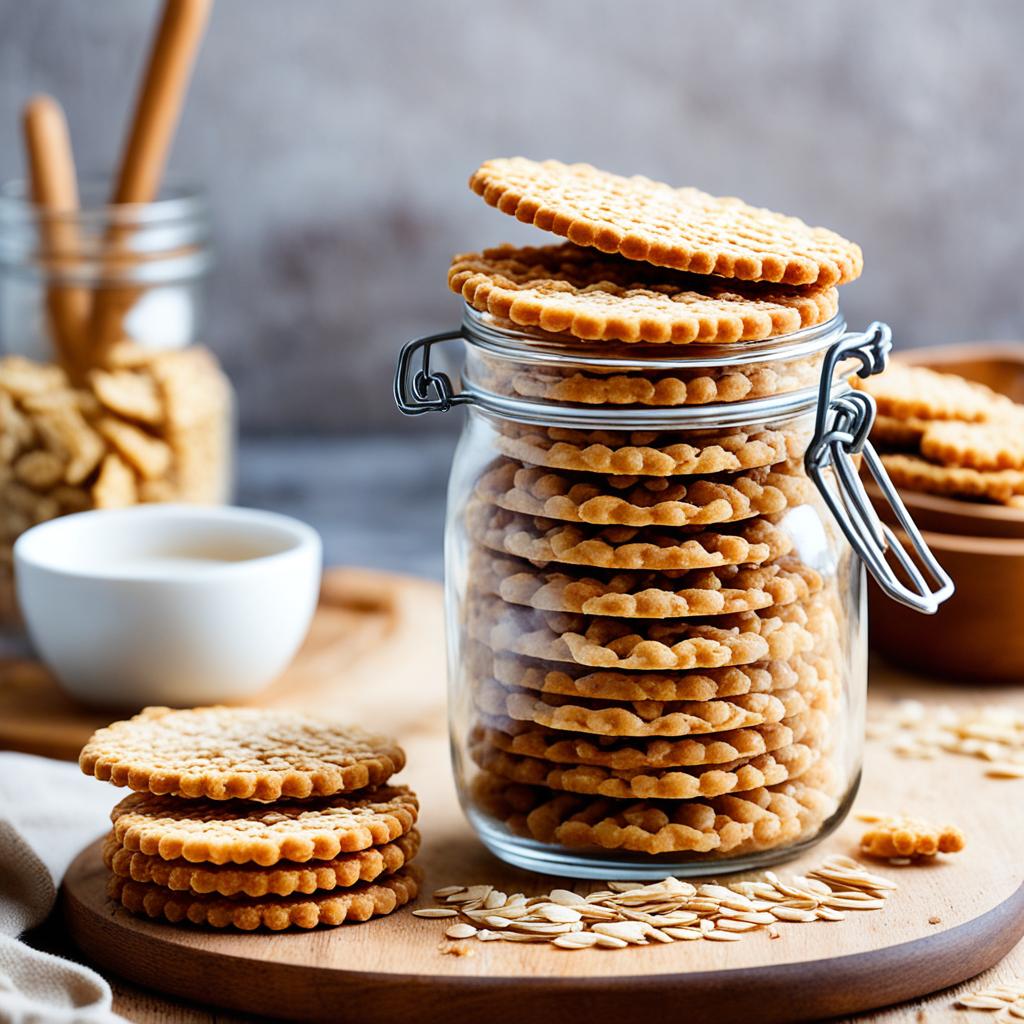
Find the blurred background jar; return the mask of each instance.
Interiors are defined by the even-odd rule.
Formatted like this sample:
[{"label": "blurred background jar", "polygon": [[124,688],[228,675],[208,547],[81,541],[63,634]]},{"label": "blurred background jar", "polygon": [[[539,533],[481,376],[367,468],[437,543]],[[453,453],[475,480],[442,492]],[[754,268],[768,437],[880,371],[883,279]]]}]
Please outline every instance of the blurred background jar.
[{"label": "blurred background jar", "polygon": [[106,205],[106,183],[83,183],[80,209],[69,213],[44,212],[30,202],[23,182],[8,183],[0,193],[0,617],[10,620],[14,611],[9,552],[18,535],[33,524],[67,513],[153,502],[223,503],[230,498],[233,479],[234,402],[231,387],[213,355],[197,343],[202,339],[204,285],[212,263],[208,210],[203,196],[194,190],[169,188],[152,204]]}]

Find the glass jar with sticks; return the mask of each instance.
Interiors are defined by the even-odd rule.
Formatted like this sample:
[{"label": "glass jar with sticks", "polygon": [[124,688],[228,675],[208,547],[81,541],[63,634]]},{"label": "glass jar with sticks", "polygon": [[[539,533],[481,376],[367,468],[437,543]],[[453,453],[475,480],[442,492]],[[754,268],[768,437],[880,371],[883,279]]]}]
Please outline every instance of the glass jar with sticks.
[{"label": "glass jar with sticks", "polygon": [[27,180],[7,184],[0,195],[0,620],[15,618],[10,574],[11,548],[17,536],[31,525],[66,513],[158,501],[218,503],[229,499],[232,479],[233,394],[214,356],[202,346],[202,292],[211,263],[209,218],[204,198],[198,190],[162,185],[163,169],[194,59],[209,12],[210,0],[167,0],[141,85],[135,111],[113,185],[99,180],[77,181],[67,125],[59,103],[47,96],[33,97],[24,108]]}]

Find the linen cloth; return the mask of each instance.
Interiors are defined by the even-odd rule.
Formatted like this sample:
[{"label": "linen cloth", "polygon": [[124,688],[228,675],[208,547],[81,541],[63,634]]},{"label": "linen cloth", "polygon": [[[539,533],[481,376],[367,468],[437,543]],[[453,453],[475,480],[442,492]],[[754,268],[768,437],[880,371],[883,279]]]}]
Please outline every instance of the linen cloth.
[{"label": "linen cloth", "polygon": [[83,776],[76,765],[23,754],[0,752],[0,1024],[113,1024],[124,1020],[111,1011],[111,991],[107,982],[92,969],[27,945],[18,936],[44,922],[53,908],[60,879],[80,849],[109,829],[109,811],[120,795],[114,788]]}]

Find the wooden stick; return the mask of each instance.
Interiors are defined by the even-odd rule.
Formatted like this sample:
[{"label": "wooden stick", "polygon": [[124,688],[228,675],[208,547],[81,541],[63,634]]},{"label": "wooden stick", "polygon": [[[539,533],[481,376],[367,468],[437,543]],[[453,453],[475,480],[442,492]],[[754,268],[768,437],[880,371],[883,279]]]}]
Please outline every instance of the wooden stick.
[{"label": "wooden stick", "polygon": [[137,101],[135,112],[122,156],[119,172],[111,198],[112,204],[153,202],[158,195],[167,155],[179,118],[192,69],[212,6],[212,0],[165,0],[163,16],[155,38]]},{"label": "wooden stick", "polygon": [[[134,114],[124,147],[111,199],[112,204],[153,202],[158,196],[168,152],[179,118],[194,61],[207,23],[213,0],[165,0],[162,18],[156,34],[138,95]],[[106,350],[120,339],[123,316],[138,297],[135,288],[105,288],[97,291],[94,301],[90,333],[94,359],[100,360]]]},{"label": "wooden stick", "polygon": [[[81,257],[78,227],[75,218],[79,205],[75,166],[66,119],[60,104],[50,96],[38,95],[29,100],[23,111],[23,127],[32,202],[40,209],[39,225],[41,254],[50,274],[54,263],[59,271],[61,263],[75,260]],[[77,374],[84,332],[89,312],[89,293],[85,288],[51,283],[47,288],[46,301],[57,354],[71,374]]]}]

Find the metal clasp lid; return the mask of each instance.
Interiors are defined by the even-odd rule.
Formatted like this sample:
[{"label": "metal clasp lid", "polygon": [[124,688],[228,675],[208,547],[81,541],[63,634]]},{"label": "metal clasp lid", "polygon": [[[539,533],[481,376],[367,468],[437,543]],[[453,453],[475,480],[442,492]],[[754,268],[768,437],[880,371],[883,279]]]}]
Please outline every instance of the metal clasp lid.
[{"label": "metal clasp lid", "polygon": [[[934,557],[906,509],[867,436],[875,418],[875,401],[867,393],[850,389],[834,390],[836,366],[854,357],[861,362],[856,374],[863,379],[884,369],[892,347],[890,327],[875,321],[863,332],[846,333],[827,351],[822,369],[814,437],[805,455],[805,466],[845,536],[884,592],[895,600],[931,615],[954,592],[953,582]],[[891,528],[877,517],[852,456],[861,453],[864,462],[931,580],[931,584]],[[885,557],[891,553],[911,585],[903,583]],[[830,466],[835,470],[837,488],[830,487],[823,472]]]},{"label": "metal clasp lid", "polygon": [[[448,374],[440,371],[430,371],[430,349],[435,344],[464,337],[461,329],[423,337],[407,343],[401,350],[394,383],[394,397],[399,408],[405,415],[415,415],[430,411],[446,412],[454,405],[465,404],[471,401],[471,395],[455,392]],[[415,353],[422,349],[421,367],[410,375],[410,368]]]}]

